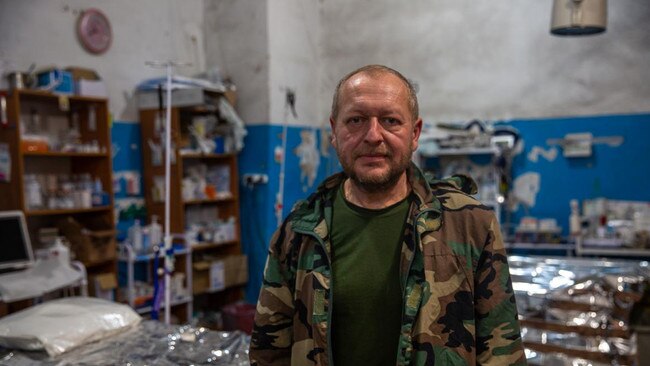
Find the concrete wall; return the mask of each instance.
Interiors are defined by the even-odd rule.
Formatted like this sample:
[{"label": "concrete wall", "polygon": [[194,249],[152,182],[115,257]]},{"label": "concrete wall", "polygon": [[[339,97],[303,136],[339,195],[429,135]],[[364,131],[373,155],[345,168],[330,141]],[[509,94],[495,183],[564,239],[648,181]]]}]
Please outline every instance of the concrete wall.
[{"label": "concrete wall", "polygon": [[[26,0],[22,1],[0,0],[0,59],[5,70],[25,70],[34,62],[38,68],[49,65],[64,67],[75,65],[95,69],[105,81],[108,87],[111,111],[117,120],[137,121],[137,112],[133,95],[134,86],[143,79],[163,75],[165,70],[158,70],[145,66],[145,62],[151,60],[171,60],[192,62],[193,66],[178,69],[178,74],[190,75],[205,68],[205,54],[203,26],[203,0],[173,1],[143,0],[138,1],[118,0],[110,1],[88,0]],[[110,19],[113,32],[113,42],[110,49],[103,55],[93,55],[85,51],[77,40],[75,30],[78,14],[84,9],[94,7],[101,9]]]},{"label": "concrete wall", "polygon": [[[455,121],[475,118],[497,120],[516,118],[612,114],[650,111],[650,21],[650,2],[639,0],[609,0],[609,23],[607,33],[593,37],[561,38],[550,35],[549,29],[552,1],[533,1],[416,0],[399,3],[387,0],[364,1],[329,0],[321,3],[323,31],[323,66],[321,100],[328,99],[338,78],[355,67],[370,63],[382,63],[396,68],[418,83],[422,117],[430,121]],[[328,112],[326,106],[321,106],[321,114]]]},{"label": "concrete wall", "polygon": [[238,98],[237,109],[244,121],[248,124],[263,124],[269,122],[269,98],[270,84],[269,75],[270,63],[267,1],[254,0],[221,0],[217,1],[207,0],[205,4],[204,18],[206,46],[206,62],[208,69],[218,67],[223,77],[230,77],[237,87]]},{"label": "concrete wall", "polygon": [[[309,1],[299,0],[270,0],[268,8],[269,36],[270,62],[270,123],[282,123],[286,121],[291,125],[319,125],[325,116],[320,113],[319,104],[319,92],[321,65],[321,30],[319,12],[319,2],[313,0]],[[294,90],[296,97],[296,118],[289,110],[286,105],[286,89]]]}]

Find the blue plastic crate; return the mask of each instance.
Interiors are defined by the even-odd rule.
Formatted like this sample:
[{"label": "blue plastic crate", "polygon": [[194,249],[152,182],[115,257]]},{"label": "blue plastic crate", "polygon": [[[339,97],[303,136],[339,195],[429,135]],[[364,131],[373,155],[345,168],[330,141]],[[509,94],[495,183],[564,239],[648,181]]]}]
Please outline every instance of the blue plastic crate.
[{"label": "blue plastic crate", "polygon": [[72,74],[70,72],[57,69],[53,69],[45,72],[38,73],[37,78],[37,86],[42,89],[49,90],[53,92],[65,94],[74,94],[74,86]]}]

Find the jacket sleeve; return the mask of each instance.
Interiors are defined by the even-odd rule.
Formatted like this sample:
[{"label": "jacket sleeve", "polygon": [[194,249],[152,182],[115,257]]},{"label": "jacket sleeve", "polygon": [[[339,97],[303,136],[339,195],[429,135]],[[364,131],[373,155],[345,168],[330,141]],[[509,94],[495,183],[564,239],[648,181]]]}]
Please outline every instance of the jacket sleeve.
[{"label": "jacket sleeve", "polygon": [[515,298],[508,266],[506,253],[498,223],[494,214],[490,214],[485,233],[483,234],[485,238],[483,250],[478,260],[475,276],[475,305],[477,360],[477,365],[526,365],[526,361],[522,343]]},{"label": "jacket sleeve", "polygon": [[293,301],[292,278],[288,265],[289,259],[286,248],[288,247],[286,231],[287,222],[272,236],[267,261],[265,267],[263,281],[257,305],[249,353],[251,365],[289,365],[291,360],[291,349],[293,337],[292,331],[294,307]]}]

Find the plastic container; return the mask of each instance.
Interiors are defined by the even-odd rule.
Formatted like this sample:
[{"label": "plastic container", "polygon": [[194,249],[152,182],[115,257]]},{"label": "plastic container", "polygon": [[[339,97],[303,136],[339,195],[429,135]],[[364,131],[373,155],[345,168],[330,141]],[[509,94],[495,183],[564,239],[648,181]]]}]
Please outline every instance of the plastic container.
[{"label": "plastic container", "polygon": [[157,217],[156,215],[152,215],[149,234],[150,234],[150,242],[151,246],[162,245],[162,237],[163,239],[162,227],[157,221]]},{"label": "plastic container", "polygon": [[252,304],[242,303],[232,303],[234,304],[229,304],[223,307],[222,314],[224,330],[240,330],[250,334],[252,333],[256,306]]},{"label": "plastic container", "polygon": [[128,238],[136,254],[140,254],[144,251],[143,234],[143,229],[140,223],[140,220],[136,219],[133,224],[128,230]]},{"label": "plastic container", "polygon": [[41,89],[49,90],[50,91],[65,94],[74,94],[74,87],[72,75],[70,72],[58,69],[53,69],[37,73],[37,86]]}]

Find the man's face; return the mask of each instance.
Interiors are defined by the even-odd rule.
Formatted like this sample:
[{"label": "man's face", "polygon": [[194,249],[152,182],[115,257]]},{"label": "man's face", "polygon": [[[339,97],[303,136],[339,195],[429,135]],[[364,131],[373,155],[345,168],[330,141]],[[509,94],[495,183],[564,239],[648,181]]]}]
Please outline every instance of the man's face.
[{"label": "man's face", "polygon": [[333,131],[332,142],[345,173],[357,184],[369,191],[378,191],[391,187],[397,182],[409,165],[412,153],[416,149],[423,121],[410,113],[407,86],[397,76],[387,73],[372,75],[361,73],[353,76],[343,84],[339,96],[339,108],[336,120],[329,119]]}]

